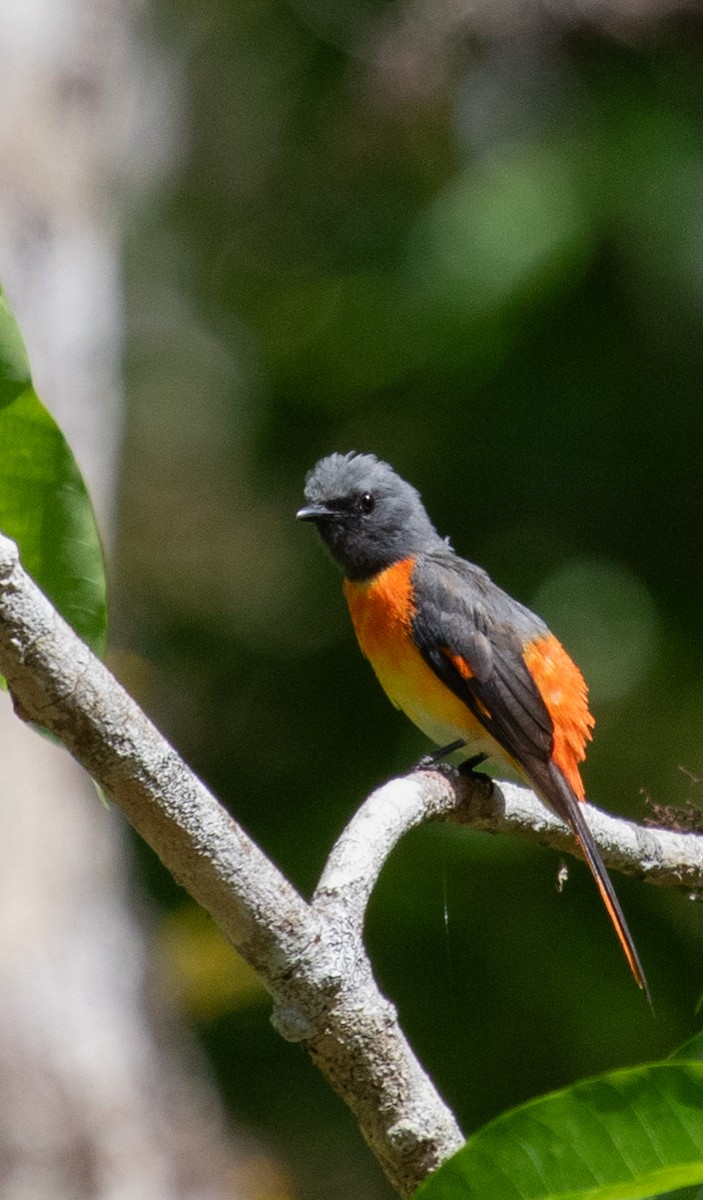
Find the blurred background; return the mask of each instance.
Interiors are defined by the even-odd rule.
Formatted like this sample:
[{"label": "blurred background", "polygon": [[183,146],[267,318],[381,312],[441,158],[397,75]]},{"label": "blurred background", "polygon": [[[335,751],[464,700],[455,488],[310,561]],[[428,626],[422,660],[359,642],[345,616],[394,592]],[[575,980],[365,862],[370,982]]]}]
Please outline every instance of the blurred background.
[{"label": "blurred background", "polygon": [[[113,664],[132,692],[242,824],[306,895],[314,886],[334,838],[369,790],[425,753],[428,744],[386,701],[354,643],[336,572],[310,529],[295,525],[306,470],[330,450],[374,451],[418,486],[441,533],[547,620],[585,671],[597,724],[584,778],[594,804],[642,820],[658,806],[703,807],[703,451],[703,16],[699,5],[667,0],[465,0],[205,0],[158,0],[125,6],[66,0],[75,32],[73,89],[54,96],[45,119],[65,129],[66,105],[80,104],[95,128],[95,93],[76,83],[85,67],[114,88],[95,153],[103,164],[92,213],[109,214],[98,241],[73,239],[60,257],[69,282],[96,243],[112,255],[102,291],[72,297],[86,328],[114,315],[91,369],[72,442],[89,479],[114,480],[99,508],[110,550]],[[468,1132],[512,1105],[581,1077],[665,1055],[698,1028],[703,917],[694,898],[615,879],[653,991],[655,1020],[632,981],[586,868],[572,861],[563,895],[556,892],[559,856],[536,845],[430,826],[408,837],[389,861],[369,911],[368,942],[377,973],[417,1053]],[[221,1096],[220,1122],[256,1146],[257,1170],[231,1175],[228,1194],[275,1200],[388,1200],[391,1193],[348,1114],[297,1047],[283,1043],[269,1026],[270,1003],[257,982],[141,844],[133,844],[133,884],[148,917],[148,973],[184,1025],[200,1073]],[[39,238],[29,268],[0,268],[28,342],[40,394],[72,437],[71,424],[37,363],[51,338],[56,300],[36,316],[27,298],[42,292],[46,261]],[[40,191],[48,154],[70,163],[76,142],[48,137],[33,164]],[[96,412],[110,413],[90,444],[111,450],[98,472],[82,439]],[[21,57],[32,39],[24,32],[11,51]]]}]

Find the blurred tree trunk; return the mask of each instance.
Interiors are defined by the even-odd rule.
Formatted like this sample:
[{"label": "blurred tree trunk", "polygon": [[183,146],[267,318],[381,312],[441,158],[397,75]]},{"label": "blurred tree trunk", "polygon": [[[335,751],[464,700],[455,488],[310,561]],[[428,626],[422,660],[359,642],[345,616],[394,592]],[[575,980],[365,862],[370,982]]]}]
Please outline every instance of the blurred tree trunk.
[{"label": "blurred tree trunk", "polygon": [[[102,804],[89,780],[68,756],[20,724],[5,696],[0,703],[2,770],[0,905],[0,1194],[6,1200],[79,1200],[83,1197],[149,1200],[245,1196],[251,1193],[236,1185],[242,1153],[224,1131],[222,1113],[193,1047],[149,990],[148,935],[128,899],[130,868],[121,818]],[[0,8],[0,75],[4,84],[0,118],[0,277],[25,334],[37,389],[59,420],[86,476],[107,544],[111,541],[120,428],[121,285],[119,252],[127,203],[168,144],[164,74],[135,37],[135,5],[119,0],[4,0]]]}]

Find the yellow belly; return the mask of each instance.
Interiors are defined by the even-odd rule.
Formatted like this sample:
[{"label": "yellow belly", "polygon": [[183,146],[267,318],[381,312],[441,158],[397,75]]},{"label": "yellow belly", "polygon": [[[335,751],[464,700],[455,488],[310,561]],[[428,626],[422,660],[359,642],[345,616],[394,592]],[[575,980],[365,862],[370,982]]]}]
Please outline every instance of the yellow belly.
[{"label": "yellow belly", "polygon": [[499,748],[467,706],[438,678],[417,649],[412,638],[412,620],[414,613],[410,578],[413,566],[411,559],[390,567],[370,581],[360,582],[345,581],[344,590],[360,648],[371,663],[382,687],[393,704],[404,712],[431,740],[442,746],[462,737],[473,752],[479,750],[493,754],[501,753]]}]

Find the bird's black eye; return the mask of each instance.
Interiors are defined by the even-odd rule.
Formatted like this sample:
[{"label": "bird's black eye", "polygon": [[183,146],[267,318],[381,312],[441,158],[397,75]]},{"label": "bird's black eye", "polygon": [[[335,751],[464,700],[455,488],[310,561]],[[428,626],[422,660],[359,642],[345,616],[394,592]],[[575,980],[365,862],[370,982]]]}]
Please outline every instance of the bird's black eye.
[{"label": "bird's black eye", "polygon": [[369,492],[364,492],[359,498],[358,502],[360,511],[365,514],[372,512],[375,506],[375,497]]}]

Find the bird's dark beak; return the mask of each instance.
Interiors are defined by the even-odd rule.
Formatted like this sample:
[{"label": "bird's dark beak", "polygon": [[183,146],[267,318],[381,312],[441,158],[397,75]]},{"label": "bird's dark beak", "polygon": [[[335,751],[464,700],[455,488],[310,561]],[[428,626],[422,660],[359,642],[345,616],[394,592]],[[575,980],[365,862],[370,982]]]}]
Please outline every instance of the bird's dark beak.
[{"label": "bird's dark beak", "polygon": [[333,518],[335,514],[331,509],[323,505],[312,505],[300,509],[296,514],[296,520],[315,522],[328,520]]}]

